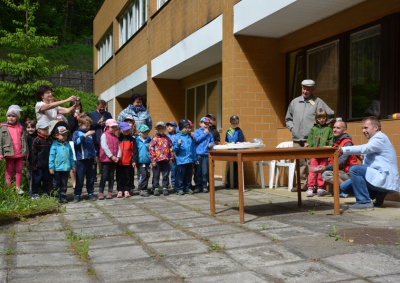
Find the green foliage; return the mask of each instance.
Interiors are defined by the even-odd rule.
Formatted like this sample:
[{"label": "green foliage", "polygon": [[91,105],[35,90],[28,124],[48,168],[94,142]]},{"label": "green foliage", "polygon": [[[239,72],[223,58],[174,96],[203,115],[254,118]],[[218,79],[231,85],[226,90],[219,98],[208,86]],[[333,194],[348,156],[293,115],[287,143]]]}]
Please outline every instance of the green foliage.
[{"label": "green foliage", "polygon": [[82,237],[71,230],[67,233],[65,240],[70,243],[70,247],[79,257],[82,261],[88,261],[89,257],[89,248],[92,237],[88,236]]}]

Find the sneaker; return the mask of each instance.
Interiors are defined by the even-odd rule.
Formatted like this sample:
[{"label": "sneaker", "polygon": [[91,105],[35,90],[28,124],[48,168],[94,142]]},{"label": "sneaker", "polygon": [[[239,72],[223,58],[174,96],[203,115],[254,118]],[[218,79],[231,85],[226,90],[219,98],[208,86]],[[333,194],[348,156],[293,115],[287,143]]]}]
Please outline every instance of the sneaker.
[{"label": "sneaker", "polygon": [[193,193],[200,193],[200,190],[197,188],[193,190]]},{"label": "sneaker", "polygon": [[75,195],[74,198],[73,202],[76,203],[81,201],[81,199],[80,195]]},{"label": "sneaker", "polygon": [[153,195],[154,193],[154,196],[160,196],[160,192],[158,188],[155,188],[154,191]]},{"label": "sneaker", "polygon": [[326,190],[322,188],[318,188],[317,191],[317,195],[320,197],[324,196],[331,195],[330,192],[329,192]]},{"label": "sneaker", "polygon": [[168,196],[169,194],[168,190],[166,189],[168,188],[163,188],[163,194],[164,196]]},{"label": "sneaker", "polygon": [[203,188],[202,192],[204,193],[208,193],[209,192],[207,188]]},{"label": "sneaker", "polygon": [[181,190],[175,193],[178,195],[184,195],[184,194],[183,190]]},{"label": "sneaker", "polygon": [[141,190],[140,192],[140,196],[145,197],[149,197],[150,196],[147,190]]},{"label": "sneaker", "polygon": [[113,197],[112,192],[108,192],[106,198],[107,199],[112,199]]},{"label": "sneaker", "polygon": [[313,197],[314,195],[313,189],[311,188],[309,188],[306,193],[306,196],[309,197]]},{"label": "sneaker", "polygon": [[67,203],[68,202],[66,198],[59,198],[58,203],[63,204]]},{"label": "sneaker", "polygon": [[40,198],[38,194],[33,194],[32,193],[31,200],[38,200]]},{"label": "sneaker", "polygon": [[88,200],[93,201],[94,201],[96,200],[96,196],[92,193],[93,194],[88,194]]},{"label": "sneaker", "polygon": [[24,192],[21,188],[17,187],[19,188],[16,188],[16,192],[19,196],[20,195],[24,194]]},{"label": "sneaker", "polygon": [[125,191],[124,194],[125,199],[126,198],[130,198],[131,197],[131,193],[130,195],[129,191]]},{"label": "sneaker", "polygon": [[190,189],[189,188],[186,192],[185,190],[185,194],[193,194],[194,192]]},{"label": "sneaker", "polygon": [[374,208],[374,204],[371,202],[367,203],[356,203],[352,205],[349,205],[348,208],[350,210],[373,210]]},{"label": "sneaker", "polygon": [[119,191],[117,195],[117,198],[122,198],[123,196],[123,192],[121,191]]},{"label": "sneaker", "polygon": [[50,196],[46,193],[44,193],[43,192],[42,197],[48,197]]},{"label": "sneaker", "polygon": [[99,199],[97,200],[104,200],[105,198],[103,193],[99,193],[97,198]]},{"label": "sneaker", "polygon": [[340,192],[339,197],[342,198],[347,198],[349,195],[343,192]]}]

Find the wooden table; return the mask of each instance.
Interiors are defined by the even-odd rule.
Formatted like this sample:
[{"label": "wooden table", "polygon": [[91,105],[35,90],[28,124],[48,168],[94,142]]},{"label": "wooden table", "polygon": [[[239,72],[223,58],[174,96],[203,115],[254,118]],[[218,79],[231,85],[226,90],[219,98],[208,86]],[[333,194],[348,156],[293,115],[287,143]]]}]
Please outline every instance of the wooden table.
[{"label": "wooden table", "polygon": [[302,205],[300,176],[300,163],[297,159],[310,158],[324,158],[333,157],[333,162],[334,184],[333,188],[334,198],[334,215],[340,215],[339,182],[339,177],[338,152],[336,148],[329,147],[323,148],[285,148],[263,149],[250,149],[228,150],[209,150],[209,173],[210,195],[210,208],[211,214],[215,214],[215,198],[214,161],[221,161],[238,162],[238,183],[239,203],[240,223],[244,224],[244,189],[243,166],[243,162],[250,161],[261,161],[285,159],[296,159],[297,186],[298,204],[300,206]]}]

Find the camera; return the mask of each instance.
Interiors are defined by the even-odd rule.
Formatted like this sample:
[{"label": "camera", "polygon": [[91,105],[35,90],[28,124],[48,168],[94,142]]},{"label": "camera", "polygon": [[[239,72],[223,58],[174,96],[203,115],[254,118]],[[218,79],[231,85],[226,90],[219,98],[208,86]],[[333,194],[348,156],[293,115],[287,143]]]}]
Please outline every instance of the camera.
[{"label": "camera", "polygon": [[75,100],[78,101],[81,99],[78,97],[77,96]]}]

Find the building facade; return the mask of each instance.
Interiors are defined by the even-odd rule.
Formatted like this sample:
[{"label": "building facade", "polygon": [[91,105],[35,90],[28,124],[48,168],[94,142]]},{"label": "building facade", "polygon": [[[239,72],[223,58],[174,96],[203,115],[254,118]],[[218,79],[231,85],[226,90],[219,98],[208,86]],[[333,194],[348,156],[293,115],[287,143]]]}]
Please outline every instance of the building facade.
[{"label": "building facade", "polygon": [[[291,139],[290,132],[285,129],[285,113],[290,100],[301,94],[300,81],[308,77],[316,81],[316,94],[328,103],[338,116],[349,122],[349,132],[358,144],[367,142],[362,136],[359,120],[366,115],[377,115],[384,119],[390,114],[400,112],[400,0],[284,0],[276,1],[254,0],[105,0],[94,20],[94,92],[108,102],[109,111],[115,116],[128,105],[131,94],[138,92],[146,96],[146,104],[154,121],[178,121],[186,116],[197,126],[200,118],[208,113],[213,113],[217,118],[217,125],[223,141],[229,125],[229,117],[234,114],[240,117],[240,125],[247,141],[257,138],[262,139],[267,147],[275,147],[279,142]],[[390,137],[398,153],[400,150],[399,121],[386,119],[382,120],[384,132]],[[251,163],[245,165],[246,184],[255,184],[255,166]],[[225,164],[217,164],[217,174],[224,175]]]}]

